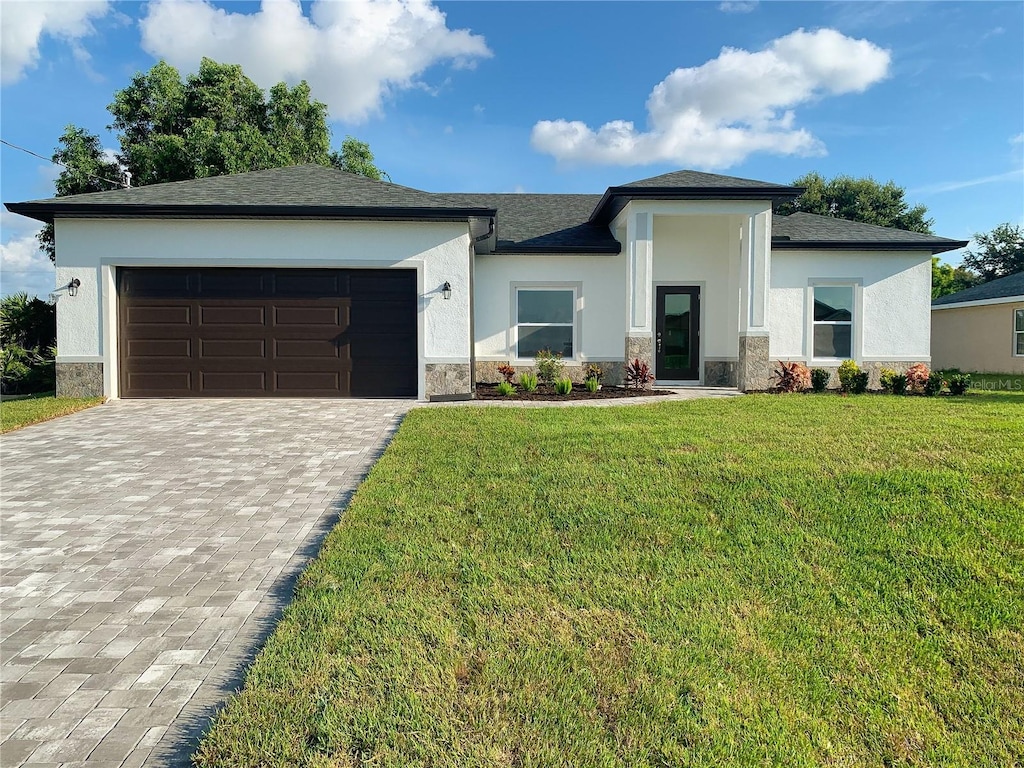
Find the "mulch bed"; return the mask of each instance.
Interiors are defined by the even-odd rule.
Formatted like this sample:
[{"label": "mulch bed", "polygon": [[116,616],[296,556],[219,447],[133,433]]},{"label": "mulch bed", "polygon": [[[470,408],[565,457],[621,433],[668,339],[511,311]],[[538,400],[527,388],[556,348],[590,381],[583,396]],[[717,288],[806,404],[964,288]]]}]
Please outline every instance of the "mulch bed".
[{"label": "mulch bed", "polygon": [[555,392],[553,386],[540,384],[534,392],[527,392],[517,385],[515,393],[509,396],[504,396],[498,393],[496,384],[486,384],[478,383],[476,387],[476,399],[483,400],[532,401],[559,401],[592,400],[641,397],[673,394],[669,391],[652,389],[644,390],[629,389],[622,387],[604,385],[595,393],[588,392],[583,385],[574,385],[569,395],[560,395]]}]

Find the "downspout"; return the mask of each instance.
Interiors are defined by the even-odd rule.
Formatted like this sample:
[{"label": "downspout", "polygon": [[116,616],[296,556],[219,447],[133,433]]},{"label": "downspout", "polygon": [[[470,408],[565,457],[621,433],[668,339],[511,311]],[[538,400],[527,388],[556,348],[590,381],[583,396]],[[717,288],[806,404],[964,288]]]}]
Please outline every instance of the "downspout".
[{"label": "downspout", "polygon": [[488,232],[474,238],[471,244],[469,256],[470,316],[469,322],[470,334],[470,384],[471,394],[475,398],[476,375],[475,334],[475,273],[476,243],[486,241],[495,233],[495,218],[490,216]]}]

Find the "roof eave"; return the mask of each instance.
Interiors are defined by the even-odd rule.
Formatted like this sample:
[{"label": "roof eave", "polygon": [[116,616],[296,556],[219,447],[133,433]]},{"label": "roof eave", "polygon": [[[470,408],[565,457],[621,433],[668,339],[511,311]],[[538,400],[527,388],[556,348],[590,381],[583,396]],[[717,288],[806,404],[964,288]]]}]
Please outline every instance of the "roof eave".
[{"label": "roof eave", "polygon": [[833,250],[868,250],[891,251],[930,251],[933,255],[965,247],[969,244],[969,241],[927,242],[917,241],[890,242],[880,241],[848,241],[802,240],[778,239],[772,238],[772,250],[806,250],[810,249]]},{"label": "roof eave", "polygon": [[496,247],[492,252],[493,255],[537,255],[550,254],[554,255],[567,254],[591,254],[598,255],[602,254],[613,255],[621,253],[621,244],[616,243],[615,245],[603,246],[513,246]]},{"label": "roof eave", "polygon": [[465,207],[337,206],[267,205],[206,205],[202,204],[172,205],[77,203],[42,202],[5,203],[9,211],[51,224],[56,216],[118,218],[132,217],[163,218],[286,218],[403,221],[462,221],[472,217],[490,217],[498,214],[495,208]]},{"label": "roof eave", "polygon": [[802,195],[806,188],[780,185],[767,187],[692,187],[688,188],[672,187],[609,187],[602,196],[589,218],[590,222],[603,222],[607,220],[603,218],[604,210],[614,198],[680,200],[716,200],[720,199],[737,200],[766,200],[777,201],[794,199]]}]

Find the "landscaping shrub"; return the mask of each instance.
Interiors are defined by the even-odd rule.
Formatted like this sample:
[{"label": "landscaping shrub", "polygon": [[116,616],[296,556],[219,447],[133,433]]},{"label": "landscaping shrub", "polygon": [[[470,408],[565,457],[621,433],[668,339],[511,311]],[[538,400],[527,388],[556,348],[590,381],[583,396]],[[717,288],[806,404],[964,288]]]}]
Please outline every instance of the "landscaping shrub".
[{"label": "landscaping shrub", "polygon": [[627,364],[625,371],[625,382],[627,386],[638,390],[648,388],[655,378],[647,363],[637,358]]},{"label": "landscaping shrub", "polygon": [[539,380],[546,383],[554,382],[562,377],[564,366],[561,355],[548,349],[538,351],[535,359],[535,363]]},{"label": "landscaping shrub", "polygon": [[498,366],[497,371],[504,377],[504,381],[509,384],[512,384],[516,373],[515,367],[506,362]]},{"label": "landscaping shrub", "polygon": [[30,299],[24,292],[4,297],[0,303],[0,391],[4,394],[18,394],[50,391],[54,389],[55,379],[54,365],[56,332],[55,307],[37,298]]},{"label": "landscaping shrub", "polygon": [[900,375],[897,371],[887,368],[883,368],[880,372],[880,385],[883,391],[891,393],[893,390],[893,384],[896,377]]},{"label": "landscaping shrub", "polygon": [[504,380],[499,382],[497,388],[498,393],[504,396],[512,396],[515,392],[515,388],[509,380]]},{"label": "landscaping shrub", "polygon": [[869,380],[869,373],[866,371],[859,371],[852,377],[852,385],[851,392],[854,394],[862,394],[867,391]]},{"label": "landscaping shrub", "polygon": [[855,361],[851,360],[845,360],[839,367],[838,372],[838,376],[840,383],[840,389],[844,392],[848,393],[853,391],[857,375],[861,372],[859,367]]},{"label": "landscaping shrub", "polygon": [[914,392],[923,392],[926,383],[930,375],[929,367],[923,363],[916,363],[907,369],[906,375],[909,391]]},{"label": "landscaping shrub", "polygon": [[588,392],[592,393],[596,393],[600,386],[599,379],[596,377],[589,377],[585,379],[584,385]]},{"label": "landscaping shrub", "polygon": [[965,395],[971,383],[971,375],[957,372],[949,376],[948,386],[952,395],[960,396]]},{"label": "landscaping shrub", "polygon": [[933,396],[940,393],[945,383],[942,374],[939,372],[932,372],[925,381],[923,387],[923,391],[926,396]]},{"label": "landscaping shrub", "polygon": [[584,379],[588,380],[592,378],[597,380],[600,384],[604,372],[602,367],[596,363],[588,363],[584,369]]},{"label": "landscaping shrub", "polygon": [[809,388],[811,384],[811,374],[807,366],[799,362],[789,362],[779,361],[778,366],[773,375],[776,391],[788,393],[801,392]]},{"label": "landscaping shrub", "polygon": [[813,368],[810,372],[811,387],[815,393],[823,393],[826,389],[831,376],[829,371],[819,368]]},{"label": "landscaping shrub", "polygon": [[538,377],[535,373],[529,372],[525,372],[520,375],[520,386],[527,392],[532,392],[536,391],[538,384]]},{"label": "landscaping shrub", "polygon": [[556,393],[560,395],[568,395],[572,389],[572,381],[567,376],[554,381],[554,388]]},{"label": "landscaping shrub", "polygon": [[891,381],[891,392],[895,395],[903,395],[907,392],[908,382],[906,375],[902,374],[897,374]]}]

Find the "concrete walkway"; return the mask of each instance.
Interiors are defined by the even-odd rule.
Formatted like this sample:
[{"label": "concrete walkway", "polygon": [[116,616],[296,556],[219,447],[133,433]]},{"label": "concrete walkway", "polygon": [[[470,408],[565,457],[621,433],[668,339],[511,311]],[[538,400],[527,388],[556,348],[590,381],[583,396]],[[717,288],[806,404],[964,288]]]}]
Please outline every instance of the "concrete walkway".
[{"label": "concrete walkway", "polygon": [[362,477],[381,452],[412,401],[169,400],[116,402],[0,437],[0,569],[1,765],[184,766],[214,709],[239,685],[244,667],[290,598],[294,578],[317,548]]}]

